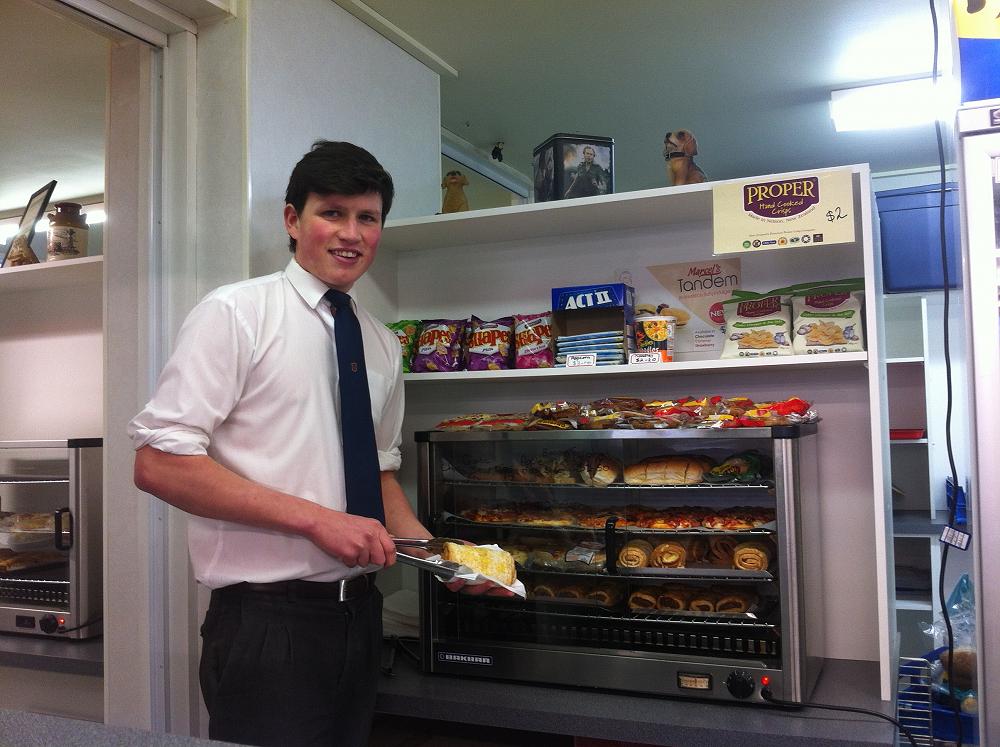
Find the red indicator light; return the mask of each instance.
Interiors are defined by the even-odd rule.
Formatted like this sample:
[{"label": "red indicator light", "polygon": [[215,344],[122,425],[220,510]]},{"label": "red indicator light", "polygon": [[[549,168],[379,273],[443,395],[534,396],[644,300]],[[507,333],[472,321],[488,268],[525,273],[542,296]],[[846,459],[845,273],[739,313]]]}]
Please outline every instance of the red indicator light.
[{"label": "red indicator light", "polygon": [[760,678],[760,682],[762,687],[767,687],[770,683],[770,677],[765,675]]},{"label": "red indicator light", "polygon": [[59,625],[62,626],[65,624],[65,618],[63,617],[58,617],[57,620]]}]

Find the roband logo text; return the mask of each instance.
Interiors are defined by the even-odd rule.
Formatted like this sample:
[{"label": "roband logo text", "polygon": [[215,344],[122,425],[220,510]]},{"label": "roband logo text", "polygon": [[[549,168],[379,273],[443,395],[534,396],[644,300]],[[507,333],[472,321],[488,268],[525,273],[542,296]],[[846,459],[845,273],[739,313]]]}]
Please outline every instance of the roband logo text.
[{"label": "roband logo text", "polygon": [[438,660],[446,662],[471,664],[493,666],[493,660],[491,656],[464,654],[445,652],[438,652]]}]

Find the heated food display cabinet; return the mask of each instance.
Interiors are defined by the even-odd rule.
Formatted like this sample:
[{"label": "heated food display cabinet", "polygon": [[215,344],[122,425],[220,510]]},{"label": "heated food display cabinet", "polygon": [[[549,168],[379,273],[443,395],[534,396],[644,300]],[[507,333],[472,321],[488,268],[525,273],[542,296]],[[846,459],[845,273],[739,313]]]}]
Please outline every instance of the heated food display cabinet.
[{"label": "heated food display cabinet", "polygon": [[426,573],[421,578],[422,667],[431,672],[759,703],[763,689],[783,700],[808,698],[822,665],[823,622],[819,547],[820,507],[816,471],[816,425],[732,429],[418,432],[419,515],[435,535],[504,547],[514,556],[527,599],[453,593]]}]

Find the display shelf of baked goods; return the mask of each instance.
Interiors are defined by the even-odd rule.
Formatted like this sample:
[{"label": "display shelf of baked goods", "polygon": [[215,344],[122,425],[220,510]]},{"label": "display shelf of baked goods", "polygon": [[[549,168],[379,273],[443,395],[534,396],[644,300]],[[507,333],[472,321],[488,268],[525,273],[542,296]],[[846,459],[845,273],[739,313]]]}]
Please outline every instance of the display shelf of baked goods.
[{"label": "display shelf of baked goods", "polygon": [[868,356],[866,352],[822,355],[798,355],[755,358],[697,360],[650,364],[544,368],[477,371],[427,372],[403,374],[406,381],[508,380],[527,381],[567,376],[574,377],[586,376],[615,377],[662,375],[700,371],[744,373],[749,369],[774,367],[791,368],[801,367],[813,369],[834,367],[857,366],[867,364]]},{"label": "display shelf of baked goods", "polygon": [[99,255],[14,267],[7,267],[0,269],[0,292],[39,291],[101,282],[104,256]]}]

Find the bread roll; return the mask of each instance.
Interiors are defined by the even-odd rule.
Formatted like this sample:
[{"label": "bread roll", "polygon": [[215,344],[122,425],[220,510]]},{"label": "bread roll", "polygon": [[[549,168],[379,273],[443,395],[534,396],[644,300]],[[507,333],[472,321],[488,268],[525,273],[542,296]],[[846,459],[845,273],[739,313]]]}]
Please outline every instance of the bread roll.
[{"label": "bread roll", "polygon": [[714,591],[708,590],[699,590],[694,595],[689,603],[689,609],[693,611],[706,612],[712,612],[716,611],[718,596]]},{"label": "bread roll", "polygon": [[648,567],[653,549],[652,545],[648,541],[640,539],[628,541],[619,553],[618,560],[618,565],[627,568],[641,568]]},{"label": "bread roll", "polygon": [[602,606],[609,606],[615,604],[620,598],[621,592],[618,586],[611,584],[601,584],[590,590],[587,594],[587,599],[591,600]]},{"label": "bread roll", "polygon": [[736,546],[733,552],[732,568],[753,571],[766,571],[770,565],[771,551],[769,547],[762,542],[753,541],[742,543]]},{"label": "bread roll", "polygon": [[627,466],[624,471],[624,478],[626,483],[632,485],[689,485],[703,482],[707,466],[704,460],[698,457],[680,456],[661,456],[647,458],[635,464]]},{"label": "bread roll", "polygon": [[716,603],[716,611],[720,613],[746,613],[757,601],[756,595],[745,591],[735,590],[720,596]]},{"label": "bread roll", "polygon": [[[959,647],[954,649],[953,668],[954,686],[961,689],[975,689],[977,682],[976,663],[976,651],[968,647]],[[946,649],[939,655],[945,678],[947,678],[949,656]]]},{"label": "bread roll", "polygon": [[511,554],[501,549],[485,546],[475,546],[446,542],[443,547],[442,556],[444,560],[455,562],[465,566],[490,579],[508,586],[514,583],[516,579],[516,573],[515,564]]},{"label": "bread roll", "polygon": [[587,486],[605,486],[617,481],[621,473],[621,467],[617,460],[604,454],[589,454],[580,465],[580,477]]}]

